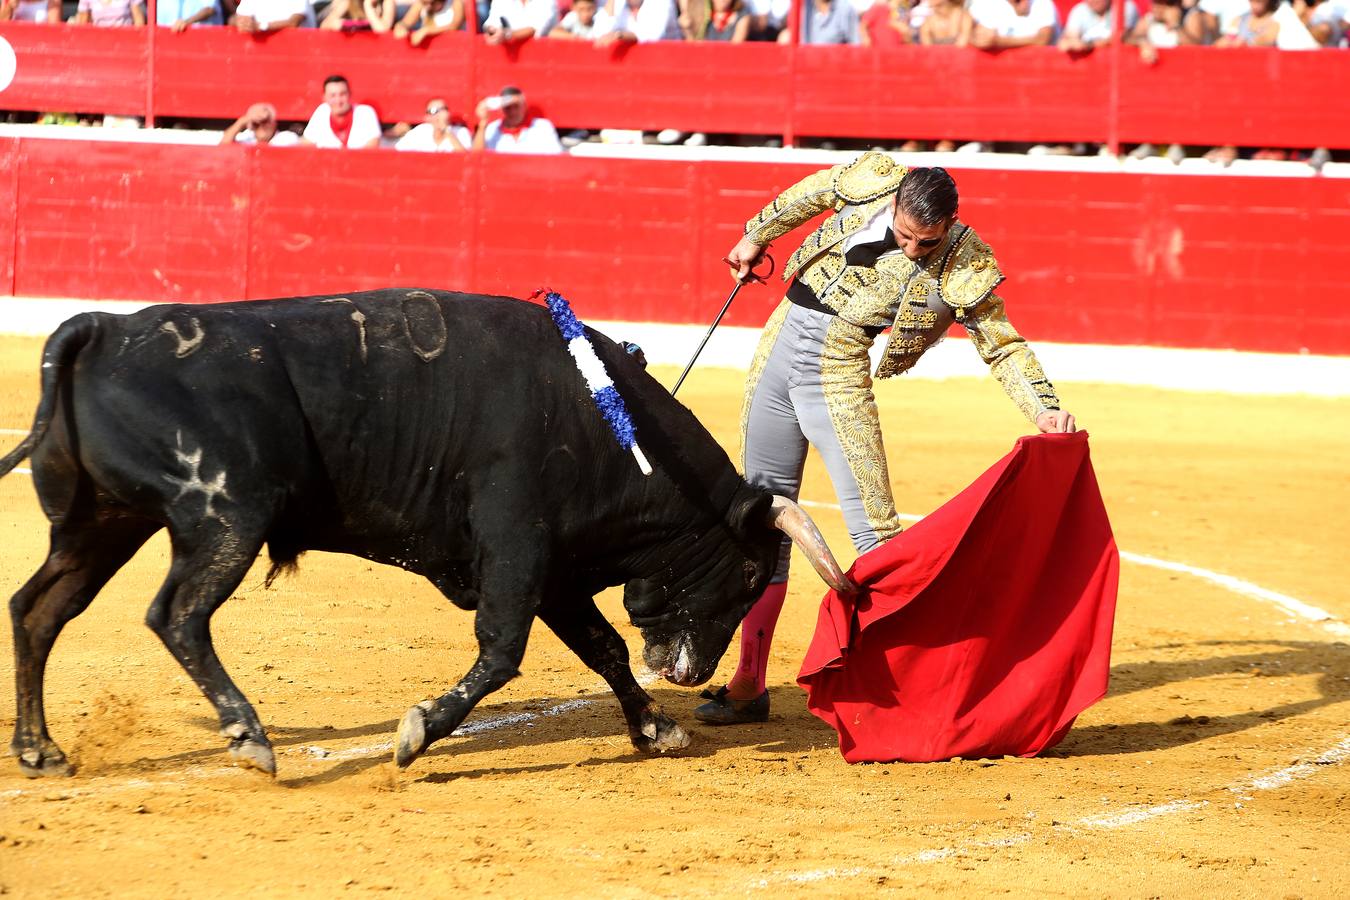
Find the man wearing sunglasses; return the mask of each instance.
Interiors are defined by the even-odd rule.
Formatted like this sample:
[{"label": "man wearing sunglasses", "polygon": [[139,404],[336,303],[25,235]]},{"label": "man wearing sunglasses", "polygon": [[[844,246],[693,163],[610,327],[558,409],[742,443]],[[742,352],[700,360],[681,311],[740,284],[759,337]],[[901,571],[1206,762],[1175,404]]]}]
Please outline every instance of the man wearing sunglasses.
[{"label": "man wearing sunglasses", "polygon": [[440,98],[433,98],[427,104],[424,122],[412,128],[397,141],[395,148],[400,151],[445,152],[468,152],[473,138],[465,127],[452,124],[451,114],[446,101]]},{"label": "man wearing sunglasses", "polygon": [[[743,470],[748,482],[796,500],[808,446],[815,446],[827,468],[856,549],[862,554],[902,531],[892,494],[871,376],[869,349],[885,327],[893,329],[875,375],[881,379],[905,372],[957,322],[965,327],[981,356],[1016,405],[1043,433],[1076,431],[1074,417],[1063,410],[1036,357],[1005,316],[1002,300],[993,292],[1003,277],[988,245],[957,218],[958,194],[953,178],[942,168],[904,168],[882,153],[869,152],[853,162],[817,172],[782,193],[746,224],[745,234],[727,256],[736,280],[748,281],[768,244],[825,211],[834,213],[800,245],[784,267],[787,295],[766,324],[749,373],[742,416]],[[762,721],[768,718],[767,659],[775,625],[785,598],[789,555],[786,547],[770,586],[742,623],[739,666],[730,682],[694,711],[697,718],[712,725]]]}]

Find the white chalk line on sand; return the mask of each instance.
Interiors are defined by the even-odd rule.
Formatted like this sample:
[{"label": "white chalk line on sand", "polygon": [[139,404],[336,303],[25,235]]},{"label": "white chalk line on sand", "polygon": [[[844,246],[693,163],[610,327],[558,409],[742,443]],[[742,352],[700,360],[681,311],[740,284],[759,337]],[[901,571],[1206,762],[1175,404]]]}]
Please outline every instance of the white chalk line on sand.
[{"label": "white chalk line on sand", "polygon": [[[764,888],[783,883],[797,884],[839,879],[885,875],[897,867],[935,862],[950,858],[1024,844],[1038,837],[1034,832],[1020,832],[995,839],[976,840],[895,857],[883,866],[824,868],[758,879],[750,884],[750,888]],[[1300,762],[1272,772],[1240,781],[1219,789],[1244,798],[1255,792],[1273,790],[1312,776],[1324,768],[1350,760],[1350,735],[1342,737],[1338,743],[1308,762]],[[1050,826],[1054,831],[1072,833],[1087,830],[1106,830],[1130,827],[1164,816],[1196,811],[1210,805],[1211,800],[1179,799],[1160,804],[1112,813],[1086,816],[1070,822]]]}]

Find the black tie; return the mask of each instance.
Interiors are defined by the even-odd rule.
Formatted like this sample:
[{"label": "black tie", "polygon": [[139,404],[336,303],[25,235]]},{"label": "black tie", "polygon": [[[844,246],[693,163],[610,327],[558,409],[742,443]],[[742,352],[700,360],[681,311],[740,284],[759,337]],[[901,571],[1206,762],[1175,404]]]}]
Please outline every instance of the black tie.
[{"label": "black tie", "polygon": [[878,258],[885,253],[899,249],[892,229],[888,227],[882,239],[857,244],[847,250],[846,255],[846,264],[852,266],[872,267]]}]

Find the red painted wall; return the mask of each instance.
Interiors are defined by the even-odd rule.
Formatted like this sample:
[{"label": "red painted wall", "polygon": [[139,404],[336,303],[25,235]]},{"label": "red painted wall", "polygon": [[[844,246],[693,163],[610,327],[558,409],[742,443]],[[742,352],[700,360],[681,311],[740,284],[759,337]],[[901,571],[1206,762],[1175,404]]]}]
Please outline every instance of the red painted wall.
[{"label": "red painted wall", "polygon": [[[0,139],[0,294],[196,302],[349,291],[393,285],[438,287],[525,296],[543,284],[563,292],[586,318],[703,323],[718,309],[730,283],[719,260],[740,235],[742,223],[777,191],[812,170],[802,165],[398,153]],[[1350,254],[1350,180],[954,170],[962,191],[962,214],[993,246],[1009,279],[1001,291],[1019,328],[1042,340],[1350,354],[1350,319],[1342,311]],[[779,284],[743,290],[728,318],[734,324],[759,325],[783,292]],[[772,248],[781,263],[796,244],[790,237]]]},{"label": "red painted wall", "polygon": [[1105,48],[1074,57],[1052,48],[1029,48],[993,53],[959,47],[783,47],[767,44],[657,43],[602,51],[582,42],[537,40],[516,48],[489,46],[468,33],[442,34],[418,49],[384,35],[293,30],[254,37],[227,28],[155,29],[152,51],[148,29],[99,29],[0,22],[0,34],[14,46],[18,60],[15,82],[0,95],[0,109],[233,118],[254,101],[270,100],[286,119],[306,120],[319,102],[321,80],[337,71],[350,78],[358,101],[374,104],[385,121],[419,120],[427,98],[442,94],[460,114],[470,114],[477,99],[509,83],[519,85],[560,127],[613,127],[836,137],[1108,142],[1113,133],[1122,141],[1350,148],[1350,54],[1335,50],[1288,52],[1267,48],[1184,47],[1162,51],[1156,66],[1143,65],[1135,48]]}]

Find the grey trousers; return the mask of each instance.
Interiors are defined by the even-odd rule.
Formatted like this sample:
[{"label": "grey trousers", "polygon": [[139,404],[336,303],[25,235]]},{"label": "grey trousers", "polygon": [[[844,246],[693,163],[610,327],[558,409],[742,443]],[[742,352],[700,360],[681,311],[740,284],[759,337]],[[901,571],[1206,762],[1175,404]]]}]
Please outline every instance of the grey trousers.
[{"label": "grey trousers", "polygon": [[[798,500],[808,445],[816,447],[830,477],[855,549],[862,554],[899,530],[886,474],[879,427],[867,427],[876,422],[866,345],[850,341],[843,360],[830,328],[839,324],[835,316],[789,303],[781,327],[775,328],[777,315],[769,321],[758,356],[767,354],[758,373],[752,368],[743,425],[743,467],[748,483]],[[773,583],[787,581],[791,544],[786,538]],[[864,453],[858,453],[856,433],[851,454],[839,434],[839,426],[864,434]],[[856,423],[846,411],[856,408],[871,415],[871,422]],[[873,500],[871,517],[865,505],[863,480],[867,480]],[[848,392],[847,403],[831,402],[826,391]],[[877,458],[881,459],[881,488],[877,483]],[[859,470],[860,463],[871,467]]]}]

